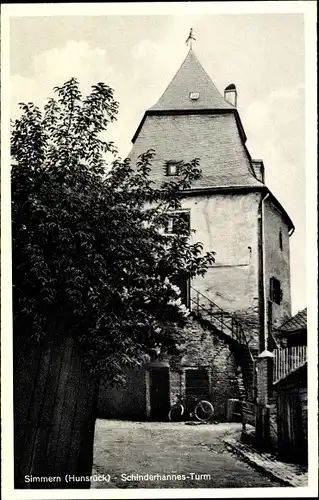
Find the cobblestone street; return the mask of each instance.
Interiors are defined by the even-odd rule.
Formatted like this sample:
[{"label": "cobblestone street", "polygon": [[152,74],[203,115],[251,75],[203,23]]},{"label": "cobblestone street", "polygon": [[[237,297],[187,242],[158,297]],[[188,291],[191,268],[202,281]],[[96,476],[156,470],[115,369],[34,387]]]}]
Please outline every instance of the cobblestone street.
[{"label": "cobblestone street", "polygon": [[288,463],[277,460],[275,456],[269,453],[262,453],[252,447],[232,438],[225,439],[226,446],[232,451],[233,451],[241,457],[249,464],[253,464],[255,468],[267,471],[267,475],[270,477],[280,481],[283,485],[297,487],[307,487],[308,483],[308,475],[307,466],[298,464]]},{"label": "cobblestone street", "polygon": [[[239,437],[242,424],[224,424],[190,425],[182,423],[136,422],[109,420],[98,420],[96,426],[93,473],[110,475],[110,482],[92,482],[92,488],[230,488],[253,487],[279,487],[279,483],[266,477],[235,457],[227,450],[223,441],[227,437]],[[147,475],[161,475],[161,479],[147,478],[138,480],[134,475]],[[181,475],[181,479],[173,478],[164,481],[162,476],[169,474]]]}]

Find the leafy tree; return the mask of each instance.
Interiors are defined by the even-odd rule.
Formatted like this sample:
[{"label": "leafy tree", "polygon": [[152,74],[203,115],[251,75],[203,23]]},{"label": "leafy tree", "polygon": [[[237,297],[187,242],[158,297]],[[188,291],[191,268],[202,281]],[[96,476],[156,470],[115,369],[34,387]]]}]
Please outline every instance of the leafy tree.
[{"label": "leafy tree", "polygon": [[[177,181],[168,181],[159,188],[154,185],[150,177],[151,163],[155,153],[151,150],[140,156],[137,165],[132,166],[128,159],[117,158],[115,145],[102,139],[101,135],[116,118],[118,104],[114,99],[112,89],[102,83],[95,85],[87,97],[82,97],[77,80],[73,78],[54,90],[56,97],[48,100],[43,113],[33,103],[21,104],[21,115],[12,125],[12,227],[14,334],[26,336],[40,340],[53,331],[56,336],[61,332],[76,337],[85,348],[86,360],[92,371],[105,376],[115,382],[122,379],[125,367],[139,363],[142,353],[157,346],[170,353],[175,353],[188,312],[181,302],[180,292],[176,283],[205,273],[208,264],[214,262],[213,252],[202,255],[202,244],[190,242],[190,229],[181,220],[174,234],[164,232],[171,210],[180,209],[184,192],[200,174],[198,158],[182,166],[182,174]],[[111,154],[112,160],[110,166],[106,160]]]}]

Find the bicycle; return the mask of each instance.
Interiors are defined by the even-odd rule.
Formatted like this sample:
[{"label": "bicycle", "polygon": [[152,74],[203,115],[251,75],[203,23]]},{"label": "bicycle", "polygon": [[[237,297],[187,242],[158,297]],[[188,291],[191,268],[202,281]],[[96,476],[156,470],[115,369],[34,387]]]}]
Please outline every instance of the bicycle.
[{"label": "bicycle", "polygon": [[[174,422],[179,421],[186,420],[188,416],[191,418],[195,417],[198,421],[203,422],[207,422],[213,417],[214,413],[214,407],[209,401],[198,398],[190,397],[185,400],[179,395],[177,398],[179,400],[174,404],[172,405],[169,411],[168,415],[169,421]],[[193,410],[189,411],[190,406]]]}]

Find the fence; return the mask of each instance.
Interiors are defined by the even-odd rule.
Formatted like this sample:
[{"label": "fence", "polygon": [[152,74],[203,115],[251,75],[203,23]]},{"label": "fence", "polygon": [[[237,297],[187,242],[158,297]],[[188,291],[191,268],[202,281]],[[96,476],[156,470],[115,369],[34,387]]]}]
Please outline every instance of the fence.
[{"label": "fence", "polygon": [[274,356],[273,373],[273,383],[277,383],[282,379],[305,364],[307,360],[307,346],[297,346],[283,349],[278,349],[273,351]]},{"label": "fence", "polygon": [[[36,344],[15,335],[14,340],[14,448],[15,488],[90,488],[90,483],[86,480],[66,482],[65,475],[86,476],[91,474],[92,467],[97,383],[85,366],[82,353],[74,339],[67,336],[50,341]],[[25,482],[25,476],[52,477],[59,478],[51,482]]]}]

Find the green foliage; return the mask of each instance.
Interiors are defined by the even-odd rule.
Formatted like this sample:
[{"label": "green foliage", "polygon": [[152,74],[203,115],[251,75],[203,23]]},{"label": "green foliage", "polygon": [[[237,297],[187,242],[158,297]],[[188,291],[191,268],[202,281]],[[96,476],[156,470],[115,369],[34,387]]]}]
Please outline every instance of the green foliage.
[{"label": "green foliage", "polygon": [[202,255],[201,243],[190,244],[189,228],[181,223],[173,236],[163,232],[171,210],[181,208],[183,193],[200,174],[198,159],[183,165],[182,174],[177,180],[164,183],[160,189],[155,188],[149,176],[154,150],[140,156],[138,163],[133,168],[127,158],[123,161],[113,156],[111,168],[107,168],[106,153],[115,154],[115,144],[101,140],[100,135],[116,117],[119,105],[114,99],[112,89],[102,83],[95,85],[88,97],[82,98],[77,80],[72,79],[55,90],[56,98],[49,100],[42,113],[33,103],[21,104],[21,116],[12,125],[12,214],[14,333],[40,339],[47,335],[75,335],[85,347],[87,361],[94,372],[103,374],[115,381],[121,378],[123,367],[138,363],[142,353],[159,345],[168,352],[175,352],[187,314],[186,308],[181,304],[180,293],[174,283],[205,273],[208,264],[214,261],[213,253]]}]

